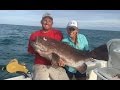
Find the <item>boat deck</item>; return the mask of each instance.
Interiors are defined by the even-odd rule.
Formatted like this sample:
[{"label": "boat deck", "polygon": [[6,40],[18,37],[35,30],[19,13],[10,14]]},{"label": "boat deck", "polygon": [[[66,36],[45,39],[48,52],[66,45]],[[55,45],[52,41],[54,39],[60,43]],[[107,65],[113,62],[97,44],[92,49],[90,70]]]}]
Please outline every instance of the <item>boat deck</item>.
[{"label": "boat deck", "polygon": [[[98,78],[96,74],[93,70],[96,68],[100,68],[108,66],[107,65],[107,61],[100,60],[97,60],[93,61],[92,62],[90,61],[86,63],[88,67],[87,72],[88,77],[89,76],[88,80],[97,80]],[[26,78],[23,76],[19,76],[15,77],[6,79],[3,80],[32,80],[31,76],[30,78]]]}]

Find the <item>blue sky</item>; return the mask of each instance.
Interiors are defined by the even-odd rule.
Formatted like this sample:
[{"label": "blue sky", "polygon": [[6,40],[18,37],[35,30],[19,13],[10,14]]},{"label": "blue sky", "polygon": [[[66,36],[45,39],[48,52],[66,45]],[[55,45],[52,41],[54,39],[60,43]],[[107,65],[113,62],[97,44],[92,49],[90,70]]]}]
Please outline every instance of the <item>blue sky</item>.
[{"label": "blue sky", "polygon": [[43,14],[47,12],[51,14],[54,18],[54,27],[66,27],[67,23],[71,20],[77,20],[79,24],[79,28],[84,29],[92,29],[107,30],[120,31],[120,10],[0,10],[0,24],[9,24],[24,25],[37,26],[41,26],[40,21]]}]

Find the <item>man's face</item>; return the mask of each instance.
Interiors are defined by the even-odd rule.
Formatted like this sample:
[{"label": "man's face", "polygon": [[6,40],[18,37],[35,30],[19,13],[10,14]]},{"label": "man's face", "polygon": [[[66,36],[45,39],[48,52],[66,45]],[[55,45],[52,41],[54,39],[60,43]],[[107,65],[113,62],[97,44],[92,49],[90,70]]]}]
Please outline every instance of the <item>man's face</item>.
[{"label": "man's face", "polygon": [[74,29],[68,29],[67,31],[68,35],[72,38],[76,37],[78,33],[78,30]]},{"label": "man's face", "polygon": [[47,17],[44,18],[44,20],[43,18],[41,22],[43,29],[47,30],[51,29],[53,24],[53,20],[51,18]]},{"label": "man's face", "polygon": [[72,31],[69,33],[69,35],[72,39],[73,38],[77,36],[78,31],[76,30]]}]

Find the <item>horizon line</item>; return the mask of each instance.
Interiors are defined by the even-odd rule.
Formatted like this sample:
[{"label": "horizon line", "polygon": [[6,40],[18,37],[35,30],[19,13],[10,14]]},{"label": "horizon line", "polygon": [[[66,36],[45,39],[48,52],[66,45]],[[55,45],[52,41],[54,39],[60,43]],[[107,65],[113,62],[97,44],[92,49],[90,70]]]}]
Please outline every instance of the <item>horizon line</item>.
[{"label": "horizon line", "polygon": [[[101,29],[91,29],[85,28],[87,29],[83,28],[80,28],[83,30],[92,30],[96,31],[94,30],[101,31],[120,31],[118,30],[113,30]],[[26,26],[37,27],[41,27],[43,26],[31,25],[24,25],[12,24],[0,24],[1,25],[11,25],[22,26]],[[67,28],[65,27],[52,27],[55,28]]]}]

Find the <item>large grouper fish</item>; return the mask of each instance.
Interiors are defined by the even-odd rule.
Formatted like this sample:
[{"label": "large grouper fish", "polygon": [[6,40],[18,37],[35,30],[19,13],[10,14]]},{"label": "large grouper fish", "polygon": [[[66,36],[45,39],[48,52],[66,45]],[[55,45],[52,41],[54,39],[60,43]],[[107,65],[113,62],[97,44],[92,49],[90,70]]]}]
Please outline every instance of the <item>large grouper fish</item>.
[{"label": "large grouper fish", "polygon": [[57,61],[56,62],[61,59],[64,60],[65,64],[65,65],[70,66],[75,68],[80,72],[82,73],[83,71],[84,73],[87,68],[86,64],[84,64],[88,61],[95,59],[104,60],[108,60],[108,53],[106,44],[100,46],[91,51],[85,51],[87,52],[79,50],[78,50],[63,42],[58,41],[47,37],[36,37],[38,38],[34,41],[31,41],[30,43],[33,48],[37,51],[39,51],[40,55],[45,58],[51,61],[55,61],[53,62]]}]

